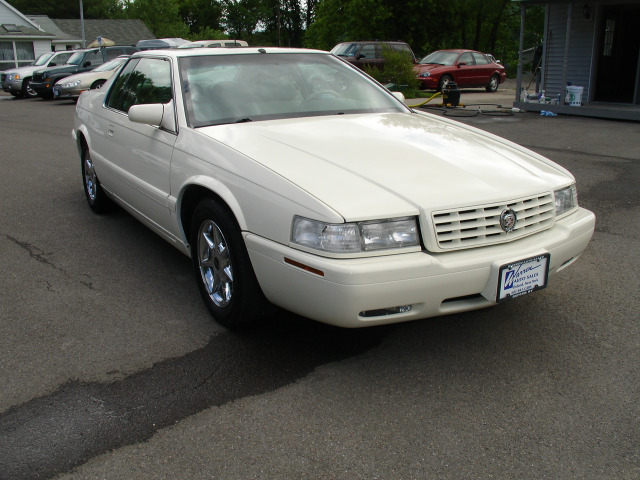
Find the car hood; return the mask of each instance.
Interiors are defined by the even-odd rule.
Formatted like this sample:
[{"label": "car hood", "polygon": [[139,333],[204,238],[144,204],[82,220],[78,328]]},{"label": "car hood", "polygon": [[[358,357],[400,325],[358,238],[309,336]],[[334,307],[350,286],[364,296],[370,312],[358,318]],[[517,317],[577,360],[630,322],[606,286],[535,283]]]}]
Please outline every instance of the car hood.
[{"label": "car hood", "polygon": [[443,70],[450,70],[455,67],[449,65],[429,64],[418,64],[413,68],[421,72],[432,72],[434,73]]},{"label": "car hood", "polygon": [[20,67],[5,71],[1,73],[12,74],[13,74],[17,73],[21,75],[28,75],[32,73],[37,70],[41,70],[47,67],[39,66],[38,67],[32,66],[27,66],[23,67]]},{"label": "car hood", "polygon": [[510,142],[461,124],[428,114],[416,113],[394,113],[390,114],[344,115],[237,124],[200,128],[200,132],[231,147],[277,173],[334,209],[347,221],[409,215],[462,206],[473,206],[514,199],[550,191],[574,180],[570,173],[552,162]]},{"label": "car hood", "polygon": [[113,71],[102,71],[98,72],[91,71],[80,73],[65,77],[61,82],[66,84],[67,83],[74,82],[78,80],[88,83],[98,79],[106,79],[110,77],[113,73]]}]

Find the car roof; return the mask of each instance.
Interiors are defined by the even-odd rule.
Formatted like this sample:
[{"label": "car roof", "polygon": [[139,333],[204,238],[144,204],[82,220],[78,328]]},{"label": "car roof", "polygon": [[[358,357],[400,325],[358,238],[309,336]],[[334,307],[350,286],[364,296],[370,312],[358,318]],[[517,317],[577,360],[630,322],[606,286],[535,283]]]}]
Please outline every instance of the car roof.
[{"label": "car roof", "polygon": [[482,52],[476,50],[466,49],[443,49],[439,50],[436,51],[452,52],[459,53],[473,52],[483,54]]},{"label": "car roof", "polygon": [[165,56],[177,58],[196,56],[240,55],[280,54],[306,53],[307,54],[320,54],[331,55],[327,51],[307,49],[268,47],[262,47],[226,48],[206,48],[165,49],[159,50],[149,50],[138,52],[132,55],[132,58]]}]

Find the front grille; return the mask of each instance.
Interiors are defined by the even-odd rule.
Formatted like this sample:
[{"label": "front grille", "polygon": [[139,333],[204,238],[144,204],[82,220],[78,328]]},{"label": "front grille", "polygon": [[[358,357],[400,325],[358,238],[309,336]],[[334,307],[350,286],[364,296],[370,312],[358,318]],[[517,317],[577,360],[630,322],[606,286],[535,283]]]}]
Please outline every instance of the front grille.
[{"label": "front grille", "polygon": [[[438,248],[447,250],[460,249],[507,242],[535,233],[550,227],[554,220],[554,199],[552,193],[548,193],[519,200],[497,204],[443,211],[433,212],[433,221]],[[513,231],[507,233],[500,227],[500,215],[506,209],[512,209],[516,214],[517,221]]]},{"label": "front grille", "polygon": [[43,79],[43,74],[41,73],[35,72],[32,77],[32,81],[41,82]]}]

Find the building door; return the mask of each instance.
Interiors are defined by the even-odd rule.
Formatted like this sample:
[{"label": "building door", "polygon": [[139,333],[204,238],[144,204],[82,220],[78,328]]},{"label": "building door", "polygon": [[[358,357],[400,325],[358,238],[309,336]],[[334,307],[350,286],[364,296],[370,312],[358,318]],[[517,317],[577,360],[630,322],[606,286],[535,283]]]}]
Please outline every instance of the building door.
[{"label": "building door", "polygon": [[594,100],[601,101],[623,103],[633,103],[638,101],[636,94],[638,86],[640,47],[640,6],[636,5],[604,6],[601,24],[596,81]]}]

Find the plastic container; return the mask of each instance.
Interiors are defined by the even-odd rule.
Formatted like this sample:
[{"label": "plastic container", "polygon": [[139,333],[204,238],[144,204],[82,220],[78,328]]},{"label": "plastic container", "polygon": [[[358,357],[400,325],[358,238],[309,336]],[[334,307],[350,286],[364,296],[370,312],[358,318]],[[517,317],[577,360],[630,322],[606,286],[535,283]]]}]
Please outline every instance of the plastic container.
[{"label": "plastic container", "polygon": [[582,106],[582,101],[583,87],[581,86],[568,85],[566,88],[565,103],[570,106]]}]

